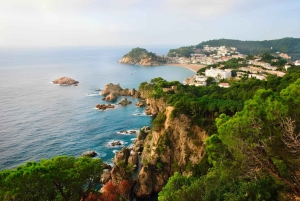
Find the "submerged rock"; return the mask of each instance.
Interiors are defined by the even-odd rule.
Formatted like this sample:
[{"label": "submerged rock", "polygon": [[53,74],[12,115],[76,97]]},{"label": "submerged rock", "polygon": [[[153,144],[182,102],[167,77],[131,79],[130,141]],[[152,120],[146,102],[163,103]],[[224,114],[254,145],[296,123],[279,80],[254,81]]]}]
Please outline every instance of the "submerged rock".
[{"label": "submerged rock", "polygon": [[53,81],[53,84],[66,85],[72,85],[77,86],[77,85],[79,82],[73,79],[66,77],[62,77],[60,78],[59,78]]}]

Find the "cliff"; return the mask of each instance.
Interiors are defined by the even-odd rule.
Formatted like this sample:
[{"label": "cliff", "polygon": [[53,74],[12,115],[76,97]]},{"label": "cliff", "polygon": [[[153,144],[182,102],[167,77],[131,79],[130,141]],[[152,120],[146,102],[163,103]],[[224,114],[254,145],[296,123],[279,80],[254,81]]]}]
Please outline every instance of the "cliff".
[{"label": "cliff", "polygon": [[145,49],[141,48],[136,47],[138,48],[133,48],[130,52],[123,56],[123,57],[119,62],[119,63],[130,64],[145,66],[157,66],[161,65],[165,63],[165,59],[162,57],[158,56],[155,54],[151,52],[149,52]]},{"label": "cliff", "polygon": [[180,172],[185,175],[190,175],[192,166],[199,163],[205,154],[204,141],[207,137],[206,132],[199,127],[192,124],[190,118],[182,114],[175,117],[172,113],[173,107],[169,106],[161,99],[148,98],[147,101],[147,111],[153,115],[157,115],[156,119],[162,117],[163,121],[153,120],[153,127],[151,131],[146,137],[143,147],[144,147],[141,158],[142,164],[143,165],[139,173],[135,191],[136,196],[140,198],[149,196],[154,192],[159,192],[167,182],[168,178],[174,174],[175,171]]}]

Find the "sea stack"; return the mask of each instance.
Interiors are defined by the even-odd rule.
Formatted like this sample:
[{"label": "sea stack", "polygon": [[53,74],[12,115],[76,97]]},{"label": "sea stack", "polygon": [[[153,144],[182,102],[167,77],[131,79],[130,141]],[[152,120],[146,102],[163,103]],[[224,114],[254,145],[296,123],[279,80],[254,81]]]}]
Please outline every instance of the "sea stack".
[{"label": "sea stack", "polygon": [[66,85],[70,85],[77,86],[77,85],[79,82],[71,78],[66,77],[62,77],[60,78],[59,78],[53,81],[53,84]]}]

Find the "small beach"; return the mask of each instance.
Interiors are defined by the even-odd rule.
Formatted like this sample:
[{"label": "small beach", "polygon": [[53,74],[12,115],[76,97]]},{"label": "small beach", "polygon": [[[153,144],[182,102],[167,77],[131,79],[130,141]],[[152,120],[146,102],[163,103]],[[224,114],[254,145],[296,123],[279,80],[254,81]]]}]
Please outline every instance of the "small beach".
[{"label": "small beach", "polygon": [[195,64],[167,64],[164,66],[174,66],[187,68],[195,72],[195,74],[198,70],[203,68],[207,66],[203,65],[199,64],[201,65]]}]

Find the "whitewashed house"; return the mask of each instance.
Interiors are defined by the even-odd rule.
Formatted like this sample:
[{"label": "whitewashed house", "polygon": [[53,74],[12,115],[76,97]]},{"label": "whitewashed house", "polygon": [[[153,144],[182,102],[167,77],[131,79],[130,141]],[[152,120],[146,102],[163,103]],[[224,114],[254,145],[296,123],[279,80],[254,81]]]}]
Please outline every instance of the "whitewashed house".
[{"label": "whitewashed house", "polygon": [[225,71],[225,70],[210,68],[212,69],[206,69],[205,74],[205,76],[211,77],[219,79],[226,79],[231,77],[231,71]]}]

